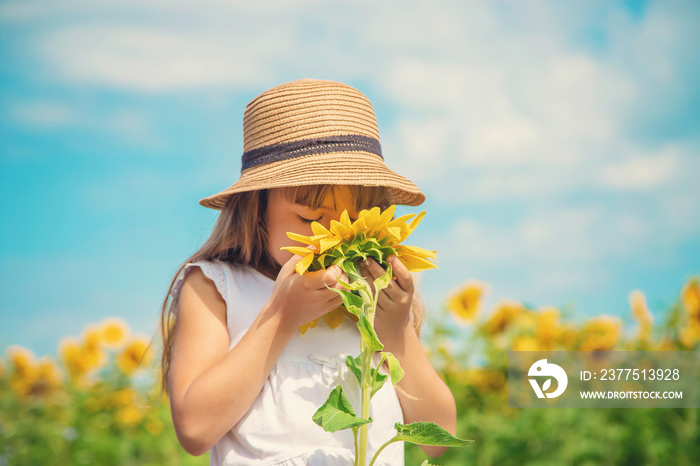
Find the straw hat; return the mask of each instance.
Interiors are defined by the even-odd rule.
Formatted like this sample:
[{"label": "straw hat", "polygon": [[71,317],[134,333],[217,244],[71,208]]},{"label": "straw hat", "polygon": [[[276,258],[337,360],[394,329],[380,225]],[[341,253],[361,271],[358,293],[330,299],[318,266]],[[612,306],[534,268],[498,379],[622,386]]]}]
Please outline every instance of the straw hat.
[{"label": "straw hat", "polygon": [[242,156],[241,176],[237,182],[227,189],[198,201],[205,207],[221,210],[230,194],[263,189],[324,184],[382,186],[388,188],[388,199],[391,204],[420,205],[426,197],[411,181],[387,168],[382,156],[377,123],[372,105],[362,93],[347,85],[332,81],[303,79],[281,85],[264,92],[250,102],[245,109],[243,128],[244,152]]}]

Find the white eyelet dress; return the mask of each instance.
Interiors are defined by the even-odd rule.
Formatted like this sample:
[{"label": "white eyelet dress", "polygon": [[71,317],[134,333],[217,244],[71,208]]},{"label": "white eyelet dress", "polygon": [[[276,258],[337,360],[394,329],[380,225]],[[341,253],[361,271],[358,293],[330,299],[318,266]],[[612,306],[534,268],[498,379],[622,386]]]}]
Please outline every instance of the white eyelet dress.
[{"label": "white eyelet dress", "polygon": [[[210,465],[339,466],[354,465],[354,438],[351,430],[328,433],[312,421],[312,415],[326,400],[330,391],[340,383],[359,416],[360,408],[360,392],[358,382],[343,362],[348,355],[358,356],[360,352],[360,336],[355,323],[348,318],[333,330],[321,319],[316,327],[308,330],[303,336],[298,330],[284,350],[250,409],[243,418],[210,449]],[[173,291],[176,300],[185,277],[192,267],[199,266],[205,275],[213,281],[227,305],[227,324],[231,349],[241,340],[272,293],[274,281],[249,266],[218,261],[199,261],[187,264]],[[368,462],[380,446],[395,435],[394,424],[403,421],[403,415],[394,387],[387,381],[371,400],[368,448]],[[404,450],[401,441],[390,445],[381,452],[375,464],[387,466],[404,466]]]}]

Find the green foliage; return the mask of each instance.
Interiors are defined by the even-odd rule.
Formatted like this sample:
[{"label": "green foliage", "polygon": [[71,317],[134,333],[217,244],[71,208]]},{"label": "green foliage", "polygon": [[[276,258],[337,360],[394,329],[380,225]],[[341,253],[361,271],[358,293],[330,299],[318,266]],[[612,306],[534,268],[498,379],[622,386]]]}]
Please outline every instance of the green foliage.
[{"label": "green foliage", "polygon": [[389,367],[389,375],[394,386],[400,381],[404,374],[404,370],[402,369],[398,360],[391,352],[380,352],[382,358],[380,363],[386,360]]},{"label": "green foliage", "polygon": [[345,429],[352,428],[371,422],[371,418],[367,419],[362,419],[357,417],[351,403],[343,391],[342,386],[338,385],[331,392],[327,400],[315,413],[312,418],[314,422],[328,432],[334,432]]},{"label": "green foliage", "polygon": [[371,323],[366,315],[362,314],[359,319],[357,323],[358,328],[360,332],[364,343],[368,345],[371,353],[382,350],[384,346],[379,339]]},{"label": "green foliage", "polygon": [[421,445],[444,446],[450,446],[459,447],[468,445],[475,441],[461,439],[454,436],[437,424],[430,422],[416,422],[406,425],[396,423],[395,428],[398,434],[394,437],[395,441],[402,441]]},{"label": "green foliage", "polygon": [[379,292],[387,287],[391,282],[393,275],[391,264],[387,264],[386,270],[381,276],[374,280],[375,296],[378,296]]},{"label": "green foliage", "polygon": [[[68,385],[48,394],[40,396],[27,396],[18,394],[8,385],[7,380],[0,380],[0,464],[17,465],[38,465],[42,464],[119,466],[127,464],[132,465],[158,466],[166,464],[187,466],[208,464],[206,457],[194,457],[186,453],[178,444],[172,424],[167,399],[158,401],[151,390],[139,389],[123,381],[120,385],[114,385],[119,378],[112,375],[111,382],[84,389]],[[124,393],[131,393],[134,398],[130,400],[124,399]]]},{"label": "green foliage", "polygon": [[[370,398],[380,389],[388,378],[388,376],[379,372],[375,368],[371,368],[371,373],[370,378],[372,382]],[[362,371],[360,358],[353,358],[352,356],[348,356],[345,361],[346,365],[355,376],[359,384],[361,384]]]}]

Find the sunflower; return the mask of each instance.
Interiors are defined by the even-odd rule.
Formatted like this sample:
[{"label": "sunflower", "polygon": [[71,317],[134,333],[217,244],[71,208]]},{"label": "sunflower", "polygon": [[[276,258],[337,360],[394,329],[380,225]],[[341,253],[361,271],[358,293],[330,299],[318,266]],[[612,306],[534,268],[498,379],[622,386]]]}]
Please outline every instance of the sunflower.
[{"label": "sunflower", "polygon": [[591,319],[585,324],[582,332],[583,338],[579,349],[582,351],[611,351],[617,344],[620,337],[620,333],[621,323],[619,319],[609,316],[604,315]]},{"label": "sunflower", "polygon": [[487,289],[487,285],[485,283],[473,280],[469,280],[461,288],[450,296],[447,303],[448,310],[459,320],[463,322],[473,321],[476,317],[481,306],[481,300]]},{"label": "sunflower", "polygon": [[431,251],[413,246],[400,245],[419,224],[425,213],[409,214],[393,219],[396,206],[392,205],[382,212],[379,207],[361,211],[355,221],[351,222],[347,211],[343,211],[339,221],[331,221],[329,230],[316,221],[311,224],[313,236],[306,236],[290,232],[286,233],[289,238],[307,246],[293,246],[280,248],[302,256],[295,269],[300,274],[311,271],[324,269],[331,265],[343,266],[346,262],[349,269],[355,273],[354,262],[372,257],[381,264],[385,264],[388,256],[395,254],[411,272],[415,272],[435,268],[436,251]]},{"label": "sunflower", "polygon": [[[436,251],[431,251],[417,247],[400,244],[415,230],[425,214],[409,214],[393,219],[396,206],[392,205],[382,212],[378,206],[367,210],[362,210],[355,221],[351,221],[347,210],[343,211],[338,221],[332,220],[328,229],[316,221],[311,224],[313,236],[307,236],[287,231],[288,238],[303,244],[305,246],[291,246],[280,248],[303,257],[295,266],[296,272],[302,275],[306,272],[325,269],[332,265],[340,266],[352,279],[361,277],[356,265],[361,260],[366,260],[369,256],[385,267],[388,256],[395,255],[412,273],[437,267],[435,263]],[[335,328],[343,321],[345,311],[340,307],[323,316],[324,320],[331,328]],[[317,325],[318,319],[301,326],[301,334]]]},{"label": "sunflower", "polygon": [[122,319],[116,318],[108,318],[102,321],[100,328],[102,339],[102,343],[105,347],[112,348],[120,348],[125,343],[129,333],[129,327]]},{"label": "sunflower", "polygon": [[147,364],[150,361],[151,355],[149,348],[148,338],[141,336],[136,336],[131,340],[117,357],[116,362],[120,370],[126,375],[130,375],[138,369],[143,363]]}]

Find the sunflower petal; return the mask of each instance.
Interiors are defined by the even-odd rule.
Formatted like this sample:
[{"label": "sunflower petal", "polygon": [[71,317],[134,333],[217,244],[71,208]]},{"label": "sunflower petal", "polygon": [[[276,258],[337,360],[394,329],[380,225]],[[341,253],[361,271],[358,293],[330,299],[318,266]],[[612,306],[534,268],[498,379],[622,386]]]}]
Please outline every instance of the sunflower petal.
[{"label": "sunflower petal", "polygon": [[311,225],[312,230],[314,234],[318,236],[322,235],[326,237],[330,237],[334,235],[333,234],[321,224],[317,222],[314,221]]},{"label": "sunflower petal", "polygon": [[340,222],[341,224],[348,229],[351,229],[352,225],[352,223],[350,220],[349,214],[348,214],[347,210],[344,210],[342,214],[341,213]]},{"label": "sunflower petal", "polygon": [[291,232],[287,232],[287,236],[294,241],[300,242],[307,245],[312,245],[313,241],[312,237],[310,237],[303,235]]},{"label": "sunflower petal", "polygon": [[333,329],[337,328],[345,319],[345,311],[343,306],[341,305],[322,316],[323,319],[328,326]]},{"label": "sunflower petal", "polygon": [[419,224],[426,213],[426,211],[422,211],[424,212],[419,213],[410,223],[408,226],[408,231],[406,235],[402,238],[402,241],[406,239],[414,230],[418,225]]},{"label": "sunflower petal", "polygon": [[438,268],[437,265],[429,261],[429,260],[414,256],[408,255],[404,255],[399,258],[410,272],[418,272],[435,268]]},{"label": "sunflower petal", "polygon": [[335,220],[331,220],[330,225],[330,231],[335,235],[342,238],[346,236],[352,232],[352,228],[348,227],[342,223]]},{"label": "sunflower petal", "polygon": [[406,253],[424,258],[436,258],[436,252],[438,251],[433,251],[421,248],[416,246],[404,245],[400,245],[395,248],[402,253]]},{"label": "sunflower petal", "polygon": [[314,257],[314,253],[310,254],[309,254],[304,257],[295,265],[295,269],[298,274],[302,275],[306,272],[313,261]]},{"label": "sunflower petal", "polygon": [[353,233],[357,234],[357,233],[365,231],[367,229],[367,225],[365,219],[365,217],[361,216],[356,220],[356,221],[352,223],[352,229]]},{"label": "sunflower petal", "polygon": [[339,238],[328,238],[326,239],[321,239],[320,244],[320,248],[319,253],[322,253],[335,246],[339,243],[340,243],[341,239]]},{"label": "sunflower petal", "polygon": [[319,319],[316,319],[303,325],[299,327],[300,332],[303,336],[306,332],[309,328],[314,328],[317,326]]},{"label": "sunflower petal", "polygon": [[385,230],[390,236],[398,241],[401,241],[401,228],[399,227],[392,227],[386,226]]},{"label": "sunflower petal", "polygon": [[279,248],[282,250],[286,250],[294,254],[304,257],[315,252],[314,249],[306,248],[308,247],[294,246],[290,246],[286,247]]},{"label": "sunflower petal", "polygon": [[396,205],[391,205],[391,206],[387,208],[384,212],[381,213],[380,218],[380,224],[382,225],[386,225],[390,223],[393,217],[396,207]]}]

